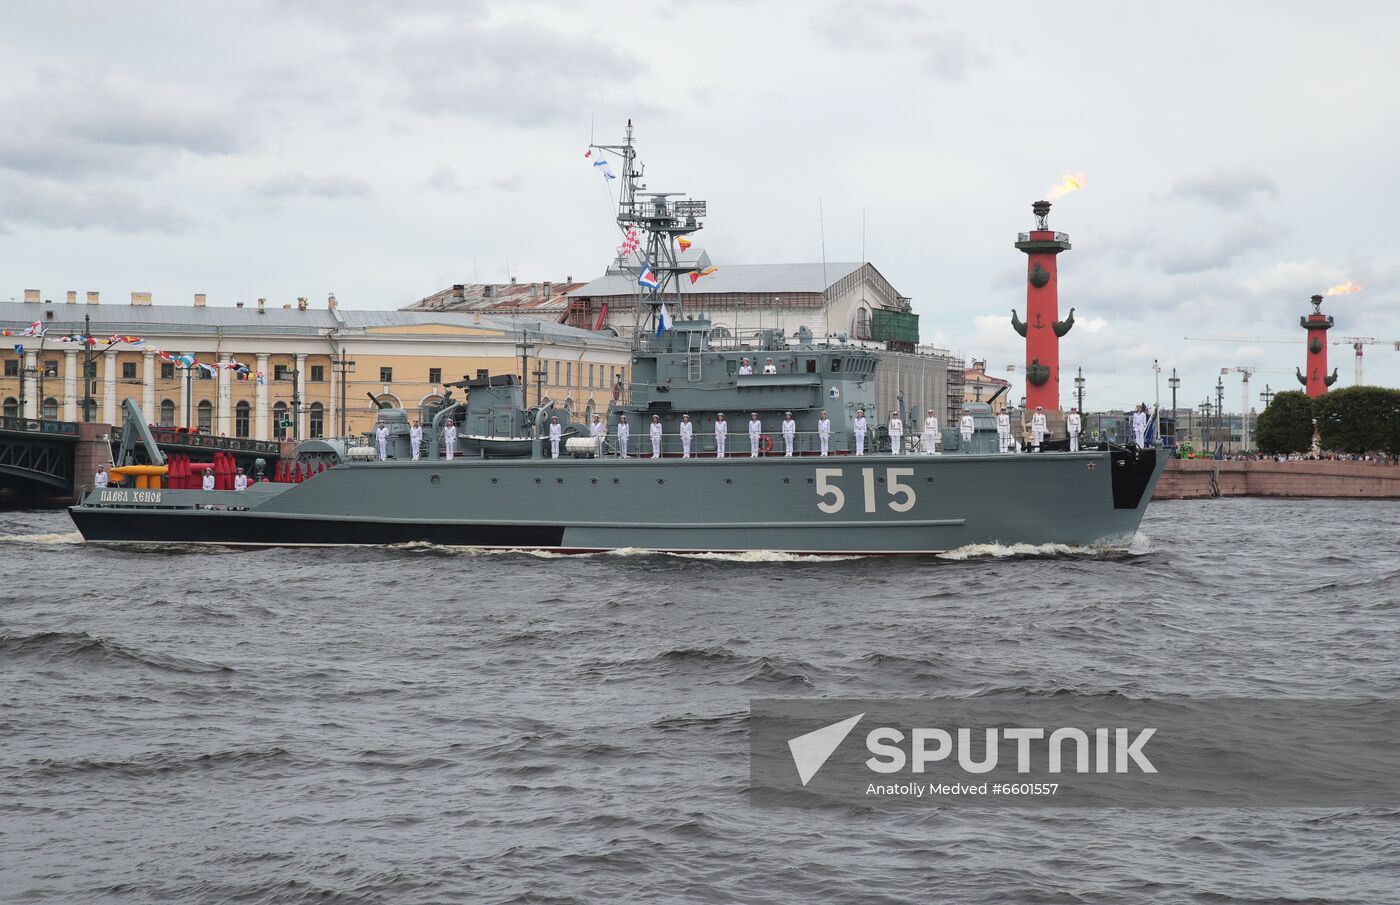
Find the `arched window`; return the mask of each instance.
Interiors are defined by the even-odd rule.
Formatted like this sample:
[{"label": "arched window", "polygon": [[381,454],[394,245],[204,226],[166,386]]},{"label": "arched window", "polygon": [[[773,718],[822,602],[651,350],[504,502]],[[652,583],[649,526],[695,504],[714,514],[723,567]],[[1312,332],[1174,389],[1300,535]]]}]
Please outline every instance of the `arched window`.
[{"label": "arched window", "polygon": [[17,400],[12,397],[7,397],[3,403],[3,407],[4,417],[11,418],[15,418],[19,417],[19,405]]},{"label": "arched window", "polygon": [[201,400],[198,404],[196,409],[197,415],[197,425],[200,432],[205,433],[211,433],[213,428],[212,422],[213,410],[212,403],[208,400]]},{"label": "arched window", "polygon": [[239,438],[248,438],[250,435],[250,404],[246,401],[239,401],[235,407],[235,436]]},{"label": "arched window", "polygon": [[310,405],[309,414],[309,433],[311,437],[316,438],[324,436],[324,407],[322,403],[318,402],[314,402]]},{"label": "arched window", "polygon": [[273,420],[273,434],[274,438],[280,440],[285,439],[288,435],[288,429],[284,427],[284,423],[288,417],[289,408],[287,404],[279,401],[274,405],[272,410]]},{"label": "arched window", "polygon": [[564,400],[563,405],[564,409],[572,414],[575,409],[575,401],[571,395]]},{"label": "arched window", "polygon": [[161,401],[160,405],[159,426],[169,428],[175,426],[175,404],[173,400],[166,399]]},{"label": "arched window", "polygon": [[728,339],[731,334],[728,328],[721,326],[715,326],[710,330],[712,338],[721,339]]},{"label": "arched window", "polygon": [[854,333],[856,339],[867,340],[870,338],[870,313],[868,309],[862,307],[857,309],[856,316]]},{"label": "arched window", "polygon": [[387,393],[377,395],[376,399],[377,405],[373,407],[377,408],[381,406],[385,406],[393,408],[402,408],[401,400],[393,394]]},{"label": "arched window", "polygon": [[50,397],[43,400],[42,408],[42,417],[47,420],[58,420],[58,401],[54,398]]}]

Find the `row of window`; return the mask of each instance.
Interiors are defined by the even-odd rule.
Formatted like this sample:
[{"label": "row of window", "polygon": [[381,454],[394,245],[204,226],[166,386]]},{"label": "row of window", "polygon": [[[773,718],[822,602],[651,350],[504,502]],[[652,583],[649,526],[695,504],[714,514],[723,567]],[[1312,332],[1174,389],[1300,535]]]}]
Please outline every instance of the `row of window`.
[{"label": "row of window", "polygon": [[[252,409],[247,401],[239,401],[234,408],[234,437],[247,438],[251,436],[251,421]],[[291,431],[283,425],[289,418],[290,406],[284,402],[278,402],[272,406],[273,431],[276,438],[283,439],[291,435]],[[325,408],[320,402],[312,402],[308,408],[308,430],[311,437],[323,436],[325,427]],[[195,425],[202,433],[213,433],[213,404],[206,399],[197,404],[195,412]],[[162,427],[183,426],[176,424],[176,403],[171,399],[160,401],[158,425]],[[50,396],[42,402],[42,418],[56,421],[59,416],[59,402]],[[5,417],[20,418],[20,404],[18,399],[10,397],[3,401],[3,413]]]},{"label": "row of window", "polygon": [[[588,364],[585,381],[584,363],[579,362],[579,380],[582,385],[589,388],[611,388],[620,380],[626,384],[626,369],[622,367]],[[574,387],[574,362],[555,360],[552,386]],[[606,376],[606,383],[601,382]]]}]

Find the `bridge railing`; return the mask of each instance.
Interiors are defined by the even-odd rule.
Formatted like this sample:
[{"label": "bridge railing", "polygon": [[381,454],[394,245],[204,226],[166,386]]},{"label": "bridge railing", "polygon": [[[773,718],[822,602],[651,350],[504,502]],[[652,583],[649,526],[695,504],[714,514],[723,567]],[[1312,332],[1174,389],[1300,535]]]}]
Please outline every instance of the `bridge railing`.
[{"label": "bridge railing", "polygon": [[[150,427],[151,432],[158,445],[231,452],[238,452],[258,454],[276,457],[281,455],[281,445],[274,441],[261,441],[248,438],[238,438],[218,437],[208,434],[180,432],[172,428]],[[121,427],[113,430],[113,438],[119,441],[121,436]]]},{"label": "bridge railing", "polygon": [[20,431],[63,436],[77,436],[79,432],[78,423],[74,422],[56,421],[5,416],[0,418],[0,430]]}]

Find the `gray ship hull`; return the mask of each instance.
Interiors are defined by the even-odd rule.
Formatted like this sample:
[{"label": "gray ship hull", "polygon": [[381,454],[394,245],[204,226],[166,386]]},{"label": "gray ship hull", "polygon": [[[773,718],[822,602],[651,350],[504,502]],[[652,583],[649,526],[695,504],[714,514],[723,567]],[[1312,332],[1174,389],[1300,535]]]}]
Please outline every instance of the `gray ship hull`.
[{"label": "gray ship hull", "polygon": [[479,460],[353,463],[337,466],[302,484],[259,484],[249,491],[93,490],[69,512],[86,540],[97,542],[190,543],[255,546],[429,543],[501,549],[541,549],[575,553],[627,548],[677,552],[735,552],[767,550],[809,554],[930,554],[978,544],[1058,544],[1125,548],[1133,538],[1166,460],[1158,451],[1113,450],[1029,455],[855,456],[705,460],[645,459]]}]

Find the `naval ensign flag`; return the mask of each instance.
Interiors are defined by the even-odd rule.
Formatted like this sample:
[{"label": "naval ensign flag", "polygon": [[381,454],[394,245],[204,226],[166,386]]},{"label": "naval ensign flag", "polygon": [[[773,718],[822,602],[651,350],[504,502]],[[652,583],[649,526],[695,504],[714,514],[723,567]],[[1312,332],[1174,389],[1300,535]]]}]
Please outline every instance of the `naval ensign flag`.
[{"label": "naval ensign flag", "polygon": [[672,319],[663,302],[657,316],[657,325],[656,336],[659,337],[672,326]]}]

